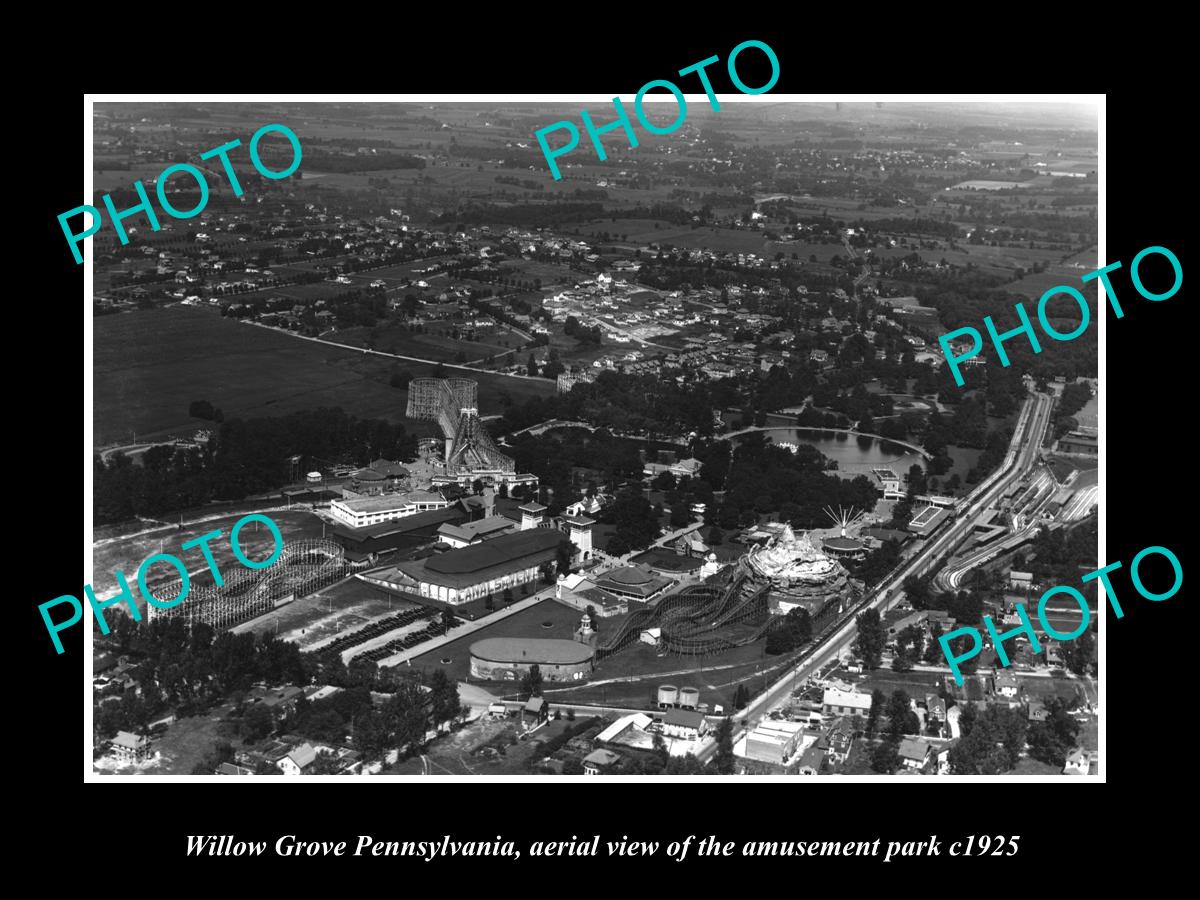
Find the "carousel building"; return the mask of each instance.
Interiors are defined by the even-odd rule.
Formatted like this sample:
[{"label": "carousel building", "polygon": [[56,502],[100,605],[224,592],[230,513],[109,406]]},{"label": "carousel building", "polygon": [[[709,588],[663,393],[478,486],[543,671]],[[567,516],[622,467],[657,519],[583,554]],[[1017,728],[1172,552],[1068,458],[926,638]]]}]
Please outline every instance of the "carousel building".
[{"label": "carousel building", "polygon": [[751,549],[741,561],[753,581],[769,583],[770,591],[770,606],[773,613],[785,614],[798,606],[806,609],[814,618],[831,603],[840,602],[849,594],[854,586],[846,570],[839,562],[815,547],[808,536],[797,537],[789,525],[785,525],[774,538],[764,545]]}]

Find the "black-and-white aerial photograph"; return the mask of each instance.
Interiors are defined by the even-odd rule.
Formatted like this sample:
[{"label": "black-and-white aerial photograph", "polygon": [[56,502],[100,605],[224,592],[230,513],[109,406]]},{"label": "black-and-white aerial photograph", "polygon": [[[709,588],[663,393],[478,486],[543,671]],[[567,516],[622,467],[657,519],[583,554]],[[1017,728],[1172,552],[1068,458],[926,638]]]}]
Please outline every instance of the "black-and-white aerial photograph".
[{"label": "black-and-white aerial photograph", "polygon": [[[625,104],[630,126],[589,133],[617,119],[611,102],[445,101],[96,100],[91,110],[91,211],[61,220],[66,246],[91,276],[92,593],[69,628],[70,603],[44,610],[49,645],[90,631],[92,773],[98,781],[167,776],[507,777],[720,775],[833,777],[1082,776],[1098,773],[1098,582],[1080,577],[1098,568],[1099,356],[1096,314],[1101,168],[1095,102],[981,100],[846,102],[722,95],[719,112],[689,84],[685,116],[665,90]],[[1065,295],[1042,299],[1060,284],[1079,290],[1094,315]],[[1056,584],[1079,588],[1086,610],[1066,592],[1038,602]]]}]

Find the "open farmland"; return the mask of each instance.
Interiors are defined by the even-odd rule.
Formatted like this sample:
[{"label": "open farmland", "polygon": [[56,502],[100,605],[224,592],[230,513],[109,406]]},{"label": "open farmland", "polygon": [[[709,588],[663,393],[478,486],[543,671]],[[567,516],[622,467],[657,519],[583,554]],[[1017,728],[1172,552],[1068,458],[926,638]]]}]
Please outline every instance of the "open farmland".
[{"label": "open farmland", "polygon": [[[564,225],[564,230],[594,244],[636,247],[653,243],[693,249],[707,249],[719,251],[765,253],[768,243],[761,231],[742,230],[707,226],[693,228],[689,225],[677,225],[661,220],[634,218],[618,218],[614,220],[606,218]],[[601,237],[606,232],[609,238]]]},{"label": "open farmland", "polygon": [[[226,418],[281,415],[299,410],[339,406],[355,416],[402,421],[407,399],[406,392],[387,385],[392,370],[405,368],[418,377],[431,377],[434,366],[340,348],[220,317],[209,310],[175,306],[95,318],[94,440],[97,446],[129,439],[135,431],[139,439],[171,435],[187,435],[212,423],[188,417],[190,401],[204,398],[223,410]],[[504,377],[483,372],[466,374],[478,380],[483,414],[501,413],[500,398],[506,394],[517,402],[533,395],[546,396],[555,392],[554,382]]]},{"label": "open farmland", "polygon": [[[461,354],[465,361],[474,361],[497,355],[511,354],[525,345],[525,339],[502,328],[480,329],[476,341],[456,340],[447,333],[456,323],[440,322],[430,326],[424,333],[416,333],[401,325],[350,328],[326,335],[330,340],[360,346],[366,346],[385,352],[450,362]],[[437,328],[436,333],[429,328]]]}]

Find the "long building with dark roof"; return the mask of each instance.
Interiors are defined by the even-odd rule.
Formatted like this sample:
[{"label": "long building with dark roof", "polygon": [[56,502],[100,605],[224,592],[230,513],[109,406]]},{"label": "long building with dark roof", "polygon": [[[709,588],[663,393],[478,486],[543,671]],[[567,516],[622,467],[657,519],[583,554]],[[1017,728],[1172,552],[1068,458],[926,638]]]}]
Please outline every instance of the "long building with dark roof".
[{"label": "long building with dark roof", "polygon": [[452,604],[459,604],[535,581],[543,564],[556,559],[559,545],[567,540],[562,533],[552,528],[531,528],[429,557],[398,564],[393,582],[424,597]]},{"label": "long building with dark roof", "polygon": [[414,514],[406,517],[361,528],[353,528],[339,522],[333,529],[333,536],[344,549],[346,559],[352,562],[371,561],[396,551],[415,548],[438,540],[438,529],[444,525],[462,523],[468,520],[469,514],[460,502],[447,507]]}]

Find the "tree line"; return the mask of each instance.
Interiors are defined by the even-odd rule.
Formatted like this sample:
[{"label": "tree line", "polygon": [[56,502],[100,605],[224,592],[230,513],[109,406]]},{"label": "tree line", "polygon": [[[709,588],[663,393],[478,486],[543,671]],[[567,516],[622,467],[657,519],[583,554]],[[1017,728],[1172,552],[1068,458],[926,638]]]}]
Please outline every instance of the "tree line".
[{"label": "tree line", "polygon": [[364,465],[376,458],[409,459],[416,454],[416,438],[402,426],[381,420],[358,419],[339,408],[320,408],[272,418],[226,419],[205,446],[168,449],[146,454],[140,467],[123,454],[112,454],[106,461],[97,455],[94,460],[94,512],[96,524],[118,522],[140,515],[154,515],[216,501],[231,501],[285,486],[293,476],[289,457],[298,456]]}]

